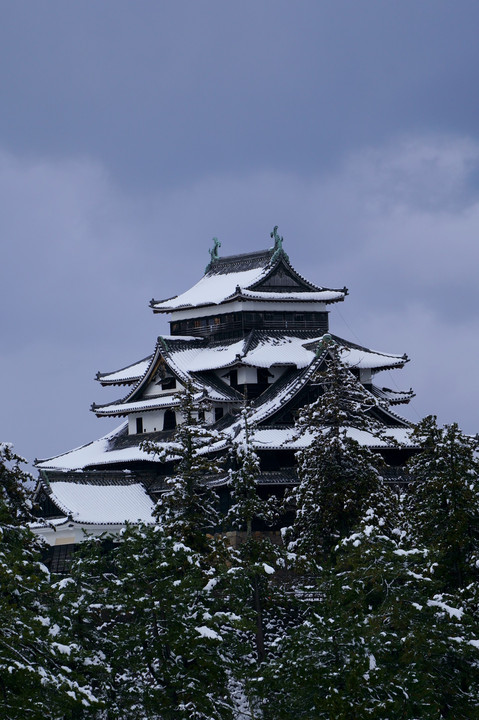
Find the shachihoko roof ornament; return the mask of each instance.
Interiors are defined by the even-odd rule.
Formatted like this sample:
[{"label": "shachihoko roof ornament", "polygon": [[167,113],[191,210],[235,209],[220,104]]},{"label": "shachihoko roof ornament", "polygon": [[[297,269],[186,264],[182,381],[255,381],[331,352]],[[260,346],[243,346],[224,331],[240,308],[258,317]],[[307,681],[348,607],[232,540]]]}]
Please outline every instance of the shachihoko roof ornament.
[{"label": "shachihoko roof ornament", "polygon": [[212,265],[219,257],[219,253],[218,248],[221,247],[221,243],[217,237],[213,237],[212,242],[213,240],[213,248],[209,250],[210,257],[210,261],[208,265],[207,265],[205,269],[205,274],[210,270]]},{"label": "shachihoko roof ornament", "polygon": [[278,227],[277,225],[272,229],[274,230],[270,233],[270,237],[275,240],[274,249],[274,253],[271,259],[271,263],[274,263],[282,254],[289,263],[289,256],[285,252],[283,248],[283,237],[278,235]]}]

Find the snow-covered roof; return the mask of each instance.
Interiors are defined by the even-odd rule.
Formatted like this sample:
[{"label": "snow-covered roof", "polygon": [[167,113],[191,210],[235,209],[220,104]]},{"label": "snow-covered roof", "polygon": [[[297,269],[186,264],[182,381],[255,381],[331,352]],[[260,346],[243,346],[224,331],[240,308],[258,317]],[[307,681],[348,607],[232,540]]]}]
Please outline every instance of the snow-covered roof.
[{"label": "snow-covered roof", "polygon": [[237,287],[246,288],[262,279],[268,273],[265,267],[228,274],[207,274],[191,288],[182,294],[168,300],[157,302],[152,302],[152,308],[156,311],[171,311],[179,308],[194,307],[213,304],[219,304],[229,297],[234,295]]},{"label": "snow-covered roof", "polygon": [[144,375],[150,365],[153,355],[150,356],[117,371],[109,373],[97,373],[96,379],[100,381],[102,385],[119,384],[136,381]]},{"label": "snow-covered roof", "polygon": [[[175,297],[160,301],[151,300],[150,305],[155,312],[170,312],[175,310],[220,304],[238,297],[242,298],[280,301],[321,302],[328,303],[344,300],[347,290],[335,290],[319,287],[305,280],[292,268],[287,257],[283,252],[277,253],[273,247],[271,249],[243,255],[231,256],[217,259],[209,265],[204,276],[192,288]],[[257,287],[273,270],[279,262],[283,263],[294,276],[302,281],[302,289],[296,292],[292,289],[285,292],[279,292],[274,289]]]},{"label": "snow-covered roof", "polygon": [[61,481],[56,481],[49,484],[49,494],[50,498],[60,510],[75,521],[86,523],[102,523],[110,524],[141,521],[146,522],[151,522],[154,503],[140,483],[121,485],[104,485],[84,484]]},{"label": "snow-covered roof", "polygon": [[[308,368],[314,362],[318,346],[323,336],[309,337],[286,334],[280,331],[268,332],[256,330],[250,332],[246,338],[211,346],[208,342],[193,338],[189,340],[159,337],[155,355],[150,357],[145,374],[138,380],[138,384],[123,399],[104,405],[92,404],[92,410],[99,416],[123,416],[132,412],[151,411],[178,405],[178,399],[173,394],[144,397],[144,393],[161,356],[172,372],[184,383],[191,380],[198,391],[214,402],[234,402],[239,400],[234,391],[217,379],[207,377],[207,372],[229,367],[239,364],[255,367],[268,368],[275,366],[286,366],[302,369]],[[407,360],[406,356],[388,355],[349,343],[336,336],[335,341],[342,347],[342,360],[347,366],[357,369],[370,369],[374,372],[384,369],[402,367]],[[411,394],[397,394],[392,402],[407,402]]]},{"label": "snow-covered roof", "polygon": [[98,416],[113,416],[124,415],[131,412],[148,411],[165,408],[175,407],[179,405],[179,400],[176,394],[169,394],[160,396],[144,398],[135,402],[124,402],[126,403],[117,402],[101,406],[93,405],[92,408]]},{"label": "snow-covered roof", "polygon": [[[167,362],[175,369],[184,374],[226,368],[239,362],[246,365],[269,368],[274,365],[280,366],[289,365],[301,368],[308,366],[314,359],[318,342],[322,339],[323,335],[307,338],[303,336],[288,334],[278,331],[252,331],[246,338],[237,341],[210,346],[206,343],[202,347],[197,341],[190,349],[185,342],[177,349],[173,343],[169,348]],[[336,337],[336,341],[343,346],[342,359],[346,365],[353,368],[378,370],[393,367],[401,367],[406,361],[405,356],[387,354],[352,345]]]},{"label": "snow-covered roof", "polygon": [[407,404],[416,395],[411,388],[409,391],[399,391],[384,387],[382,388],[372,385],[370,389],[374,396],[382,400],[385,400],[392,405],[403,404]]},{"label": "snow-covered roof", "polygon": [[57,456],[35,462],[38,469],[53,470],[75,470],[99,464],[104,465],[119,463],[127,463],[139,460],[152,460],[151,455],[137,446],[110,450],[118,436],[125,434],[127,427],[127,421],[103,437],[92,442]]},{"label": "snow-covered roof", "polygon": [[[35,462],[36,467],[40,470],[53,471],[78,471],[94,467],[102,468],[113,465],[129,466],[128,464],[140,461],[146,461],[150,463],[160,463],[158,456],[151,452],[147,452],[140,448],[140,443],[146,438],[141,435],[127,436],[127,421],[117,428],[102,438],[58,456]],[[204,448],[204,453],[217,452],[227,447],[229,438],[218,435],[218,441]],[[177,446],[174,441],[165,441],[157,440],[158,446],[171,452],[171,458],[177,457],[175,450]],[[124,443],[125,440],[130,440],[133,442]],[[86,487],[84,482],[81,487]]]},{"label": "snow-covered roof", "polygon": [[283,301],[319,302],[328,303],[344,299],[345,292],[340,290],[322,290],[315,292],[278,292],[262,290],[249,290],[241,287],[241,296],[245,298],[252,299]]},{"label": "snow-covered roof", "polygon": [[[294,427],[287,427],[285,428],[259,428],[255,430],[252,436],[252,440],[254,447],[258,450],[278,450],[282,449],[297,450],[308,447],[312,441],[312,435],[305,433],[297,438],[297,432]],[[372,448],[385,448],[394,446],[389,444],[387,439],[381,439],[374,435],[366,431],[353,428],[347,428],[347,435],[357,441],[360,445]],[[384,431],[385,438],[390,438],[404,447],[416,447],[410,438],[410,428],[389,428]]]}]

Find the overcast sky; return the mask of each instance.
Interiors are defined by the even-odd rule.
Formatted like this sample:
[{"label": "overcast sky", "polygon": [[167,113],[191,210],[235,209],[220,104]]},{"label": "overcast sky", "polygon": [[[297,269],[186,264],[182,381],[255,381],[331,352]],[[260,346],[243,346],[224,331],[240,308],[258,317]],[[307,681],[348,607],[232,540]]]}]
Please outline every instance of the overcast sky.
[{"label": "overcast sky", "polygon": [[28,460],[48,457],[97,438],[115,426],[115,421],[96,418],[88,407],[121,397],[121,388],[103,390],[93,379],[97,371],[113,371],[153,352],[157,335],[168,330],[165,317],[152,315],[147,302],[183,292],[202,276],[213,236],[219,237],[224,255],[269,247],[271,228],[277,224],[292,263],[306,277],[319,285],[350,288],[345,304],[331,306],[331,331],[382,352],[407,353],[411,361],[404,370],[377,376],[378,384],[398,389],[413,387],[418,397],[403,411],[412,421],[434,412],[442,423],[457,421],[467,432],[478,432],[479,280],[479,2],[429,0],[339,0],[147,1],[0,1],[0,255],[1,389],[0,440],[11,441]]}]

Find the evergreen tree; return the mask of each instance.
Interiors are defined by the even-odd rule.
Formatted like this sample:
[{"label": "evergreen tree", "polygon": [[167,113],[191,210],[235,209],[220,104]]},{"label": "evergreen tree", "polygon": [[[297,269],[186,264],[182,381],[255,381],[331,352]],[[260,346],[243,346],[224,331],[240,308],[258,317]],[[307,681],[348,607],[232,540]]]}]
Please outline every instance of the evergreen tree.
[{"label": "evergreen tree", "polygon": [[380,475],[378,469],[382,464],[381,458],[359,443],[355,436],[356,431],[366,431],[377,437],[383,436],[382,428],[371,412],[378,404],[341,361],[341,350],[331,340],[328,344],[328,357],[325,370],[317,375],[315,381],[322,393],[317,400],[303,408],[298,414],[296,425],[298,436],[307,446],[297,453],[299,484],[287,495],[286,502],[295,508],[296,516],[293,524],[285,533],[290,549],[302,556],[319,559],[330,554],[340,539],[346,535],[360,518],[370,494],[376,489]]},{"label": "evergreen tree", "polygon": [[426,720],[476,717],[478,712],[477,669],[478,651],[474,631],[477,621],[472,614],[437,593],[434,558],[428,549],[415,544],[407,531],[408,523],[403,504],[383,485],[372,495],[361,520],[352,533],[343,539],[336,551],[335,566],[324,568],[317,584],[316,597],[305,598],[309,611],[304,621],[281,641],[279,660],[270,668],[275,706],[273,716],[278,720],[293,718],[378,719],[389,718]]},{"label": "evergreen tree", "polygon": [[87,685],[72,674],[68,666],[71,649],[71,638],[66,644],[59,636],[59,627],[56,621],[55,599],[49,580],[49,573],[41,561],[41,545],[28,528],[28,523],[35,520],[32,514],[32,493],[29,487],[33,478],[22,469],[23,459],[16,455],[8,444],[0,443],[0,716],[9,720],[19,720],[47,718],[69,718],[76,708],[94,706],[96,702]]},{"label": "evergreen tree", "polygon": [[118,542],[105,546],[93,540],[72,566],[72,582],[65,584],[63,603],[74,633],[82,637],[82,662],[90,668],[92,681],[106,709],[94,716],[100,720],[122,720],[126,717],[133,720],[233,720],[226,649],[235,619],[215,588],[222,578],[216,553],[199,552],[175,539],[159,525],[127,526]]},{"label": "evergreen tree", "polygon": [[230,465],[228,485],[230,490],[231,506],[226,516],[225,521],[226,527],[231,526],[246,533],[246,539],[249,540],[252,536],[252,527],[254,518],[259,519],[271,524],[274,520],[277,508],[273,497],[268,502],[258,496],[257,484],[260,473],[260,460],[254,449],[252,439],[255,428],[252,418],[252,411],[245,401],[242,409],[240,419],[240,426],[237,434],[231,441],[232,447],[230,455]]},{"label": "evergreen tree", "polygon": [[277,509],[275,499],[265,501],[258,496],[257,483],[260,472],[260,463],[253,444],[254,427],[251,408],[245,403],[241,415],[240,430],[232,442],[231,462],[232,468],[229,472],[229,485],[232,503],[226,518],[227,526],[232,526],[241,531],[238,547],[231,553],[231,566],[229,572],[229,586],[222,591],[229,594],[229,605],[234,608],[238,619],[235,640],[230,651],[230,659],[233,676],[238,682],[248,700],[249,711],[253,717],[264,716],[263,704],[269,702],[269,690],[262,678],[262,669],[275,653],[276,643],[284,633],[294,611],[294,606],[281,584],[286,570],[286,556],[282,547],[273,543],[265,533],[252,533],[253,521],[259,519],[269,524],[274,520]]},{"label": "evergreen tree", "polygon": [[212,448],[221,440],[221,436],[208,429],[198,417],[201,397],[195,395],[192,385],[188,383],[183,392],[178,393],[180,416],[181,420],[176,430],[173,441],[165,448],[154,443],[144,443],[142,447],[164,461],[173,459],[175,463],[173,475],[165,477],[165,488],[159,498],[155,512],[159,524],[178,541],[182,541],[192,548],[200,549],[206,547],[206,534],[212,532],[219,523],[217,494],[208,486],[208,481],[217,475],[222,463],[219,458],[212,459],[206,450]]},{"label": "evergreen tree", "polygon": [[409,513],[411,520],[411,532],[422,542],[433,548],[438,554],[437,576],[441,578],[443,591],[451,592],[477,582],[479,578],[479,439],[467,436],[454,424],[439,428],[435,417],[429,416],[416,426],[413,437],[422,450],[410,460],[411,479],[409,497]]},{"label": "evergreen tree", "polygon": [[190,384],[179,396],[181,422],[166,450],[149,442],[143,446],[164,461],[175,460],[173,475],[165,477],[165,489],[158,499],[153,525],[128,526],[117,541],[110,541],[110,548],[97,541],[91,542],[85,555],[79,557],[72,567],[73,582],[65,586],[65,600],[70,608],[65,616],[73,618],[73,632],[82,635],[82,656],[78,661],[88,664],[106,710],[100,717],[109,720],[131,719],[186,720],[231,720],[232,706],[226,651],[235,621],[216,587],[227,570],[228,552],[224,542],[211,534],[218,522],[217,497],[208,487],[208,481],[217,474],[219,463],[211,460],[204,445],[212,446],[219,441],[197,418],[197,398]]}]

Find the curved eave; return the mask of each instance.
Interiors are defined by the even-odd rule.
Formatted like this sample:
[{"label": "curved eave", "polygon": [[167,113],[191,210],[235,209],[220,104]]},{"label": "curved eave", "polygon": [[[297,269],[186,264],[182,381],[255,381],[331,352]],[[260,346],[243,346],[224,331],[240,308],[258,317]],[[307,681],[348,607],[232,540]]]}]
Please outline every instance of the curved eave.
[{"label": "curved eave", "polygon": [[391,405],[408,404],[411,399],[415,397],[415,392],[411,389],[408,391],[395,391],[388,388],[380,388],[372,384],[371,389],[372,394],[379,399],[387,401]]},{"label": "curved eave", "polygon": [[260,300],[278,303],[292,303],[301,302],[307,304],[313,304],[318,303],[327,304],[331,304],[344,301],[347,292],[340,290],[323,290],[312,292],[289,292],[259,291],[253,292],[246,288],[241,288],[233,294],[224,299],[221,305],[235,301],[251,302]]},{"label": "curved eave", "polygon": [[136,402],[126,404],[122,402],[98,406],[93,404],[91,409],[98,417],[107,416],[115,417],[126,416],[131,413],[142,412],[146,412],[176,407],[180,404],[177,395],[166,396],[162,395],[155,398],[151,398]]},{"label": "curved eave", "polygon": [[[149,355],[141,360],[113,372],[103,373],[99,372],[96,374],[95,379],[100,382],[102,386],[115,385],[128,385],[139,381],[145,374],[148,371],[153,355]],[[122,375],[128,371],[132,371],[128,374]],[[137,368],[136,372],[133,368]]]},{"label": "curved eave", "polygon": [[[405,352],[402,356],[382,353],[348,341],[336,335],[332,334],[331,336],[335,342],[342,347],[352,355],[356,352],[359,354],[364,353],[364,358],[359,358],[356,360],[346,358],[345,363],[351,369],[357,368],[360,369],[370,369],[373,374],[385,370],[390,370],[403,368],[410,360]],[[370,359],[376,358],[374,364],[363,361],[368,355]]]}]

